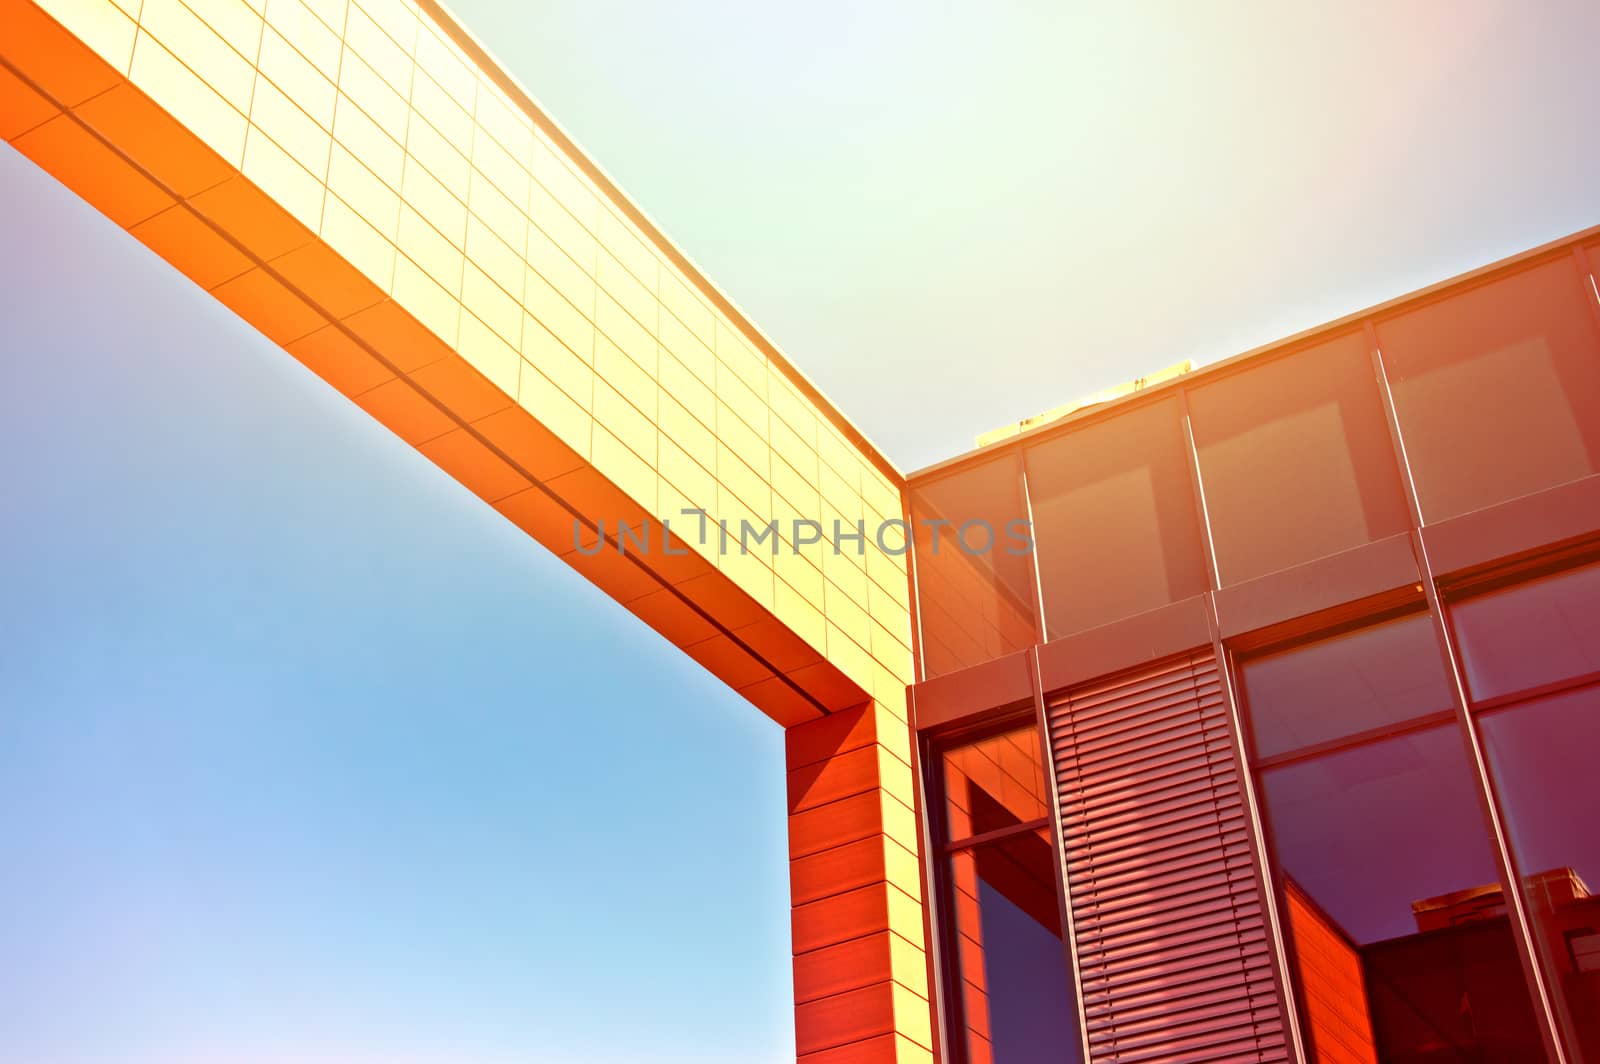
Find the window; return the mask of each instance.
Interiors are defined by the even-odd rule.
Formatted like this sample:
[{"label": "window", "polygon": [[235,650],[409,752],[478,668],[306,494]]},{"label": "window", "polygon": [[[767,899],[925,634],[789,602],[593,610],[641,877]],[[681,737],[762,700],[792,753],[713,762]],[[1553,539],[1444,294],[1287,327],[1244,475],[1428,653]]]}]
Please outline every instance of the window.
[{"label": "window", "polygon": [[1496,698],[1577,677],[1600,673],[1600,640],[1594,635],[1600,620],[1600,564],[1593,564],[1469,598],[1453,607],[1451,617],[1458,640],[1467,681],[1475,701]]},{"label": "window", "polygon": [[1032,553],[1017,536],[1027,534],[1019,462],[1005,457],[910,486],[918,611],[925,679],[983,663],[1038,642]]},{"label": "window", "polygon": [[1452,711],[1453,699],[1430,616],[1416,614],[1316,642],[1291,652],[1264,657],[1251,662],[1246,671],[1251,704],[1250,723],[1256,758],[1263,760],[1377,729]]},{"label": "window", "polygon": [[1355,332],[1287,357],[1267,361],[1190,391],[1189,406],[1220,577],[1224,584],[1239,582],[1368,543],[1408,529],[1410,521],[1367,344],[1363,335]]},{"label": "window", "polygon": [[1596,826],[1596,766],[1600,743],[1600,565],[1589,565],[1486,593],[1456,604],[1451,611],[1474,703],[1492,702],[1475,716],[1508,840],[1522,880],[1535,941],[1568,1038],[1580,1047],[1583,1060],[1600,1060],[1600,894],[1600,833]]},{"label": "window", "polygon": [[1060,865],[1048,820],[1049,810],[1038,729],[1031,723],[947,748],[939,758],[943,816],[939,831],[945,841],[940,896],[947,973],[947,1027],[952,1061],[975,1064],[1081,1064],[1076,999],[1061,926]]},{"label": "window", "polygon": [[1047,637],[1057,638],[1166,605],[1202,593],[1209,584],[1177,399],[1166,399],[1125,411],[1030,448],[1025,458],[1032,507]]},{"label": "window", "polygon": [[1586,282],[1569,256],[1463,291],[1381,322],[1376,326],[1424,519],[1437,521],[1580,478],[1600,469],[1600,343],[1585,293]]},{"label": "window", "polygon": [[1543,1049],[1481,808],[1480,787],[1454,714],[1440,712],[1453,704],[1428,617],[1412,616],[1245,662],[1242,672],[1247,714],[1255,742],[1259,790],[1293,954],[1296,995],[1319,1062],[1519,1061],[1543,1059]]}]

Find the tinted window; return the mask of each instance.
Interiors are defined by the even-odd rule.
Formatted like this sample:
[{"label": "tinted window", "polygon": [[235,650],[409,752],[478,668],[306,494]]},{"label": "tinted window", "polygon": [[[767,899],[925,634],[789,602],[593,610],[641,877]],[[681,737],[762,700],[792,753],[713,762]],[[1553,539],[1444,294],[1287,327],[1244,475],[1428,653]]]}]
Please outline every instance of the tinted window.
[{"label": "tinted window", "polygon": [[1451,612],[1468,684],[1475,700],[1489,699],[1600,671],[1600,563],[1485,594],[1456,604]]},{"label": "tinted window", "polygon": [[952,842],[1048,816],[1038,729],[1031,724],[989,738],[949,748],[941,757],[946,808],[945,837]]},{"label": "tinted window", "polygon": [[1178,402],[1171,399],[1133,408],[1030,448],[1026,458],[1029,495],[1032,503],[1047,634],[1053,639],[1200,594],[1208,584]]},{"label": "tinted window", "polygon": [[1367,344],[1360,333],[1345,336],[1291,356],[1262,363],[1190,392],[1189,403],[1214,546],[1222,582],[1233,583],[1344,550],[1406,530],[1410,522]]},{"label": "tinted window", "polygon": [[1377,328],[1425,521],[1436,521],[1579,478],[1600,467],[1600,347],[1583,279],[1570,258],[1565,257],[1448,297],[1380,323]]},{"label": "tinted window", "polygon": [[927,678],[987,661],[1038,642],[1031,553],[1024,552],[1012,532],[1012,522],[1026,522],[1019,463],[1013,458],[1003,458],[912,486],[910,493],[921,644]]},{"label": "tinted window", "polygon": [[1418,614],[1246,662],[1242,670],[1256,757],[1266,758],[1449,709],[1454,703],[1432,623],[1427,614]]},{"label": "tinted window", "polygon": [[1055,880],[1055,853],[1046,831],[1022,835],[955,854],[948,863],[957,957],[960,1026],[957,1035],[969,1064],[1076,1064],[1081,1058],[1074,994],[1062,936]]},{"label": "tinted window", "polygon": [[1600,691],[1593,687],[1484,715],[1480,727],[1510,842],[1526,884],[1530,913],[1552,986],[1587,1060],[1600,1060],[1600,899],[1591,889],[1600,884],[1600,833],[1595,812],[1599,804],[1595,767],[1600,755]]}]

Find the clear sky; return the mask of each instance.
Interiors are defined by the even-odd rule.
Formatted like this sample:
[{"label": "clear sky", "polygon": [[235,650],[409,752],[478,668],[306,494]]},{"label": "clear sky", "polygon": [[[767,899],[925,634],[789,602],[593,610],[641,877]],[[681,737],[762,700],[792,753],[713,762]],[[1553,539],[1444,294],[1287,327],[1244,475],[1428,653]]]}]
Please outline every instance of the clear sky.
[{"label": "clear sky", "polygon": [[[782,1061],[792,1054],[780,731],[339,396],[9,149],[0,151],[0,881],[0,1059],[37,1064],[437,1064],[461,1062]],[[965,450],[974,434],[1179,359],[1224,356],[1600,220],[1599,5],[1509,4],[1170,5],[506,2],[456,0],[460,16],[630,192],[904,468]]]}]

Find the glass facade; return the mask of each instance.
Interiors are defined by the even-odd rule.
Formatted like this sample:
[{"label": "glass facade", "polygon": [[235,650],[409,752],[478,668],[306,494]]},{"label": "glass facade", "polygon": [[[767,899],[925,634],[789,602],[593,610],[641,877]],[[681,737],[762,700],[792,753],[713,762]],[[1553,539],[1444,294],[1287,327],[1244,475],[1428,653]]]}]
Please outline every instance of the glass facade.
[{"label": "glass facade", "polygon": [[[1600,292],[1584,252],[1552,250],[1301,340],[1006,440],[909,485],[912,514],[959,521],[1031,519],[1034,551],[1018,558],[933,557],[927,531],[914,537],[923,685],[965,700],[962,713],[943,705],[921,736],[933,815],[933,879],[946,1060],[1048,1060],[1168,1058],[1366,1064],[1600,1059],[1600,832],[1593,778],[1600,737]],[[1026,662],[1041,718],[976,741],[959,738],[1007,707],[985,704],[993,660],[1032,648]]]},{"label": "glass facade", "polygon": [[952,1016],[950,1060],[973,1064],[1080,1064],[1075,996],[1063,936],[1057,852],[1052,842],[1038,728],[1028,723],[984,738],[946,746],[939,755],[942,800],[941,835],[945,840],[941,885],[948,951],[947,998]]}]

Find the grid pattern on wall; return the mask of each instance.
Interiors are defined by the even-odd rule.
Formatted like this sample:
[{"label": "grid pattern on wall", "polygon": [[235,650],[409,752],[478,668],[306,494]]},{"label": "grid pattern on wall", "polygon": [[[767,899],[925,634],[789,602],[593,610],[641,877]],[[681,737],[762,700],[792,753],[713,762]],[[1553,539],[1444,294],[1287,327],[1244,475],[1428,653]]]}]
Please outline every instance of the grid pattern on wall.
[{"label": "grid pattern on wall", "polygon": [[[867,695],[901,706],[911,667],[906,557],[872,533],[901,514],[899,476],[772,345],[439,8],[404,0],[5,0],[0,82],[6,138],[496,506],[565,556],[578,550],[571,523],[529,480],[541,480],[590,521],[671,520],[682,544],[810,651],[753,649],[779,674],[824,662],[852,687],[836,699],[805,676],[788,685],[828,707]],[[720,521],[734,530],[777,522],[779,541],[750,550],[721,550]],[[739,688],[746,675],[720,661],[753,648],[705,637],[695,654]],[[797,518],[868,535],[839,552],[794,531]],[[620,597],[655,591],[620,574],[604,587]],[[775,696],[762,706],[784,721],[803,718]],[[687,642],[702,633],[688,620],[677,626]],[[520,413],[538,424],[511,431]],[[680,514],[703,509],[709,523]],[[646,606],[652,624],[666,611]]]}]

